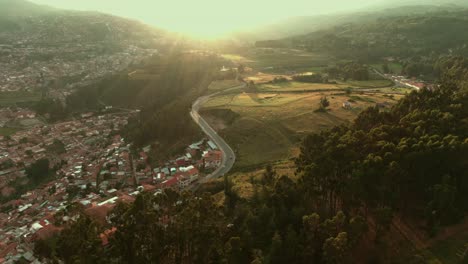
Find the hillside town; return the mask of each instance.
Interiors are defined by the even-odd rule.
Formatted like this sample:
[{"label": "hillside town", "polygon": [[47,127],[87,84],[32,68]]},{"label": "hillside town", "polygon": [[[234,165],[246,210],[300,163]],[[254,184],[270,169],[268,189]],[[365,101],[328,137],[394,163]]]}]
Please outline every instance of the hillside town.
[{"label": "hillside town", "polygon": [[153,42],[155,38],[161,37],[159,33],[137,22],[103,14],[89,13],[57,12],[57,13],[41,16],[35,16],[22,20],[12,20],[12,29],[0,31],[0,92],[11,91],[42,91],[46,86],[48,90],[57,91],[51,94],[60,98],[70,94],[73,88],[87,85],[107,75],[118,73],[132,65],[136,65],[146,58],[158,53],[156,47],[147,44]]},{"label": "hillside town", "polygon": [[145,59],[157,53],[157,50],[149,49],[142,49],[136,46],[130,45],[124,49],[113,52],[105,53],[99,52],[104,48],[104,44],[93,43],[91,44],[80,44],[82,43],[62,45],[59,47],[17,43],[13,45],[0,45],[0,54],[4,54],[0,57],[0,92],[9,92],[26,91],[30,92],[40,90],[45,87],[52,90],[61,90],[64,96],[71,94],[73,88],[87,85],[107,75],[117,73],[133,65],[139,64]]},{"label": "hillside town", "polygon": [[[151,145],[135,151],[118,132],[127,124],[128,118],[138,113],[138,110],[127,112],[114,112],[110,108],[108,113],[83,113],[79,118],[49,125],[41,123],[26,130],[19,131],[9,136],[0,136],[0,187],[2,204],[0,208],[0,263],[15,263],[20,260],[39,264],[33,253],[33,244],[36,239],[49,237],[61,230],[63,226],[75,216],[67,214],[69,206],[77,204],[83,207],[85,213],[97,221],[106,221],[106,214],[119,202],[132,202],[141,191],[158,193],[165,188],[173,188],[179,190],[188,189],[203,177],[220,166],[222,157],[221,151],[212,141],[203,139],[188,146],[182,154],[164,162],[153,162],[151,155],[155,151]],[[2,109],[0,116],[19,119],[25,116],[33,117],[34,113],[24,109],[8,109]],[[48,175],[37,175],[40,179],[38,183],[32,177],[30,168],[47,159]],[[102,235],[103,246],[107,243],[106,235]]]}]

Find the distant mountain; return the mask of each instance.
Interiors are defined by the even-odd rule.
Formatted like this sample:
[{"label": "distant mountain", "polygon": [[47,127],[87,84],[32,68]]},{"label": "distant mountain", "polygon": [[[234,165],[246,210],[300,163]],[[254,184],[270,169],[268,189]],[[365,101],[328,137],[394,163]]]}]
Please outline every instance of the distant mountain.
[{"label": "distant mountain", "polygon": [[416,0],[410,1],[399,1],[388,4],[377,4],[357,12],[310,16],[292,17],[277,23],[253,29],[249,32],[238,33],[236,36],[242,39],[256,40],[277,39],[310,33],[316,31],[330,28],[347,23],[366,23],[373,22],[386,17],[403,16],[418,15],[437,12],[453,12],[461,9],[468,8],[468,1],[463,0],[459,1],[445,1],[439,0],[429,1],[430,4],[417,4],[429,2]]},{"label": "distant mountain", "polygon": [[146,25],[138,21],[100,13],[96,12],[72,11],[57,9],[37,4],[23,0],[0,0],[0,44],[10,44],[14,43],[31,44],[61,45],[73,43],[90,43],[98,41],[108,41],[110,47],[120,44],[135,44],[151,45],[163,35],[165,34],[162,30]]},{"label": "distant mountain", "polygon": [[53,12],[57,12],[60,10],[48,6],[40,5],[24,0],[0,0],[0,18],[11,17],[17,17],[34,16],[48,14]]},{"label": "distant mountain", "polygon": [[350,23],[345,23],[329,28],[316,31],[312,33],[280,40],[263,41],[257,42],[257,46],[264,47],[282,47],[289,46],[304,48],[311,51],[327,53],[341,58],[371,61],[387,56],[407,57],[422,56],[437,56],[441,54],[468,55],[468,35],[466,31],[468,27],[468,9],[455,12],[444,11],[409,15],[393,16],[384,17],[370,21]]},{"label": "distant mountain", "polygon": [[381,1],[376,1],[376,3],[366,8],[367,10],[384,9],[405,6],[429,6],[448,7],[452,6],[453,7],[468,7],[468,1],[464,0],[396,0],[390,1],[385,0]]}]

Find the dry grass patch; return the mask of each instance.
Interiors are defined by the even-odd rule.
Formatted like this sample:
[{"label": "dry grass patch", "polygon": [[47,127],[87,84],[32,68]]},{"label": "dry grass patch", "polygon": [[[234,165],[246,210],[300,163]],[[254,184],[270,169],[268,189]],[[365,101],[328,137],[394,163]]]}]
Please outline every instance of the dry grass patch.
[{"label": "dry grass patch", "polygon": [[254,75],[252,75],[245,78],[246,81],[252,81],[256,83],[256,84],[260,84],[267,83],[272,81],[276,78],[284,78],[288,80],[291,80],[291,76],[289,75],[282,75],[266,73],[260,72],[258,72]]},{"label": "dry grass patch", "polygon": [[[401,95],[394,95],[394,99],[386,97],[382,94],[362,93],[355,93],[348,95],[344,93],[339,94],[331,92],[317,92],[313,93],[245,93],[234,95],[225,95],[213,98],[204,106],[208,109],[228,109],[239,116],[233,122],[220,132],[237,153],[236,169],[251,169],[268,162],[287,159],[295,156],[301,137],[306,134],[321,131],[341,124],[348,123],[355,119],[360,112],[370,106],[374,106],[378,103],[385,103],[387,110],[398,101]],[[315,112],[320,103],[320,98],[326,96],[330,102],[327,112]],[[351,109],[344,109],[342,103],[351,100]]]},{"label": "dry grass patch", "polygon": [[217,81],[214,81],[209,85],[208,90],[213,91],[218,91],[223,90],[237,86],[242,85],[240,84],[242,83],[237,80],[221,80]]},{"label": "dry grass patch", "polygon": [[[233,190],[242,198],[246,199],[250,199],[254,193],[255,184],[259,188],[260,183],[266,170],[265,168],[261,168],[248,172],[239,172],[232,174],[229,176],[232,181],[233,185]],[[284,160],[272,164],[273,168],[276,172],[278,178],[282,176],[286,176],[294,180],[298,180],[297,175],[295,175],[295,165],[293,161],[289,160]],[[222,181],[224,179],[218,179],[218,181]],[[220,193],[223,194],[223,192]]]}]

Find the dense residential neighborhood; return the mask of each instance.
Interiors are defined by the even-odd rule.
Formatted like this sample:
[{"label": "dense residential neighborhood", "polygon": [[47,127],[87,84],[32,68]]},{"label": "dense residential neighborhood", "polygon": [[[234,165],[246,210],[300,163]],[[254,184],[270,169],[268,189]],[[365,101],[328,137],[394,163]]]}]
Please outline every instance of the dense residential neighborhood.
[{"label": "dense residential neighborhood", "polygon": [[174,1],[0,0],[0,264],[83,263],[239,264],[462,263],[468,264],[468,9],[468,0],[419,0],[243,1],[237,1],[228,7],[214,0],[178,2]]},{"label": "dense residential neighborhood", "polygon": [[[214,170],[220,165],[222,156],[216,145],[211,141],[204,139],[187,146],[185,152],[174,158],[162,163],[151,162],[150,151],[153,146],[148,146],[138,151],[133,151],[130,145],[118,134],[121,128],[127,124],[127,119],[139,111],[100,114],[88,113],[83,114],[78,119],[49,125],[41,123],[26,130],[19,131],[9,136],[0,137],[0,162],[1,166],[0,177],[0,186],[3,203],[0,210],[0,260],[9,263],[23,258],[29,261],[34,261],[31,244],[37,238],[44,238],[61,230],[61,226],[72,219],[74,215],[67,215],[67,208],[73,204],[80,204],[88,215],[99,221],[106,221],[106,215],[118,201],[132,202],[135,196],[142,191],[160,192],[164,188],[186,189],[196,182],[207,173]],[[48,180],[43,181],[35,188],[31,188],[22,193],[17,193],[16,188],[23,189],[21,185],[29,185],[32,180],[27,173],[28,168],[42,159],[47,159],[49,168],[55,172]],[[34,113],[24,109],[19,110],[1,109],[2,116],[15,119],[25,116],[33,117]],[[47,178],[48,174],[38,176]]]},{"label": "dense residential neighborhood", "polygon": [[[131,45],[120,51],[117,51],[110,54],[100,54],[98,51],[104,48],[103,44],[84,44],[78,43],[57,47],[52,47],[30,44],[23,44],[19,43],[12,45],[0,45],[0,54],[2,54],[0,61],[0,92],[11,92],[26,91],[31,92],[45,87],[53,91],[57,90],[61,87],[66,87],[66,89],[60,89],[64,96],[70,94],[73,88],[86,85],[107,75],[119,72],[127,68],[131,65],[140,63],[143,59],[155,54],[157,54],[157,50],[148,49],[144,49]],[[40,60],[36,59],[37,56],[46,58]],[[57,57],[57,53],[63,55]]]},{"label": "dense residential neighborhood", "polygon": [[149,42],[160,35],[134,21],[130,21],[107,15],[88,13],[55,13],[48,16],[32,16],[22,20],[12,20],[12,28],[7,30],[0,30],[0,92],[46,92],[56,98],[62,99],[71,93],[74,88],[88,85],[107,75],[118,73],[132,65],[135,65],[159,52],[155,47],[147,47]]}]

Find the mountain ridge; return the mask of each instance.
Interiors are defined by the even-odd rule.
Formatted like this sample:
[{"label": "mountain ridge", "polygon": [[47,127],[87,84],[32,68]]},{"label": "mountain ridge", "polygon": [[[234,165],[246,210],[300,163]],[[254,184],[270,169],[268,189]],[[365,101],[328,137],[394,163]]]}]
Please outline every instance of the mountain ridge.
[{"label": "mountain ridge", "polygon": [[247,32],[242,32],[234,35],[242,39],[249,39],[254,41],[263,40],[279,39],[284,38],[307,34],[316,31],[330,28],[348,23],[362,23],[375,21],[381,18],[396,16],[400,16],[419,15],[434,12],[453,12],[468,8],[468,2],[462,5],[450,4],[444,4],[440,5],[434,4],[428,4],[424,5],[418,4],[409,4],[398,6],[383,6],[372,8],[368,8],[348,13],[339,13],[320,15],[290,17],[272,24],[255,28]]},{"label": "mountain ridge", "polygon": [[26,0],[0,0],[0,17],[4,18],[7,17],[11,18],[12,17],[25,17],[30,16],[43,15],[61,11],[61,9],[54,8],[49,6],[37,4]]}]

